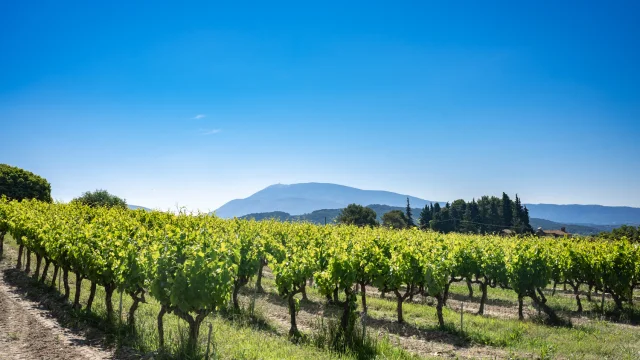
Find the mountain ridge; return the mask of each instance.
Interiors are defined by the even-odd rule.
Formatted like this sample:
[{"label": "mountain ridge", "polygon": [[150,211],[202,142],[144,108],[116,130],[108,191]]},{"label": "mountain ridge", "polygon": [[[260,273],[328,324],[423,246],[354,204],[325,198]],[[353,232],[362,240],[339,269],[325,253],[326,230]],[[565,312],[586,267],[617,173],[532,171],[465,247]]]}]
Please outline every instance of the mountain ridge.
[{"label": "mountain ridge", "polygon": [[[323,209],[338,209],[343,208],[352,203],[363,205],[368,204],[376,204],[405,208],[407,196],[413,208],[421,208],[436,201],[428,200],[409,195],[380,190],[365,190],[338,184],[312,182],[296,184],[275,184],[267,187],[246,198],[232,200],[214,211],[216,215],[224,218],[241,217],[250,214],[257,214],[273,212],[282,212],[287,213],[291,216],[299,216]],[[635,225],[640,224],[640,208],[625,206],[616,206],[569,204],[530,204],[525,204],[529,210],[530,217],[553,221],[562,224],[571,224],[587,226],[600,225],[619,226],[625,224]],[[438,201],[441,205],[445,203]]]},{"label": "mountain ridge", "polygon": [[419,198],[409,195],[380,190],[365,190],[338,184],[311,182],[313,183],[289,184],[274,184],[263,189],[244,199],[233,199],[213,212],[218,216],[225,218],[238,217],[253,213],[259,213],[277,211],[287,212],[292,215],[300,215],[320,209],[329,209],[342,208],[352,203],[381,204],[396,206],[404,206],[408,197],[412,205],[419,207],[423,207],[432,201]]}]

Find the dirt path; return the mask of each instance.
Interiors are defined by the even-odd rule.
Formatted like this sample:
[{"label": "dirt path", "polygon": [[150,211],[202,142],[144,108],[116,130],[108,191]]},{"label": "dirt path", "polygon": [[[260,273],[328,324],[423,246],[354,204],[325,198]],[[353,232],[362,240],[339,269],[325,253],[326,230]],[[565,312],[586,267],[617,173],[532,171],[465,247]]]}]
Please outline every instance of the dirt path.
[{"label": "dirt path", "polygon": [[88,359],[111,359],[113,354],[101,350],[86,344],[87,340],[60,327],[58,323],[50,318],[48,312],[39,308],[38,304],[24,299],[16,292],[14,288],[6,283],[4,277],[4,270],[9,267],[9,259],[5,258],[0,264],[0,359],[4,360],[39,359],[63,359],[67,360]]}]

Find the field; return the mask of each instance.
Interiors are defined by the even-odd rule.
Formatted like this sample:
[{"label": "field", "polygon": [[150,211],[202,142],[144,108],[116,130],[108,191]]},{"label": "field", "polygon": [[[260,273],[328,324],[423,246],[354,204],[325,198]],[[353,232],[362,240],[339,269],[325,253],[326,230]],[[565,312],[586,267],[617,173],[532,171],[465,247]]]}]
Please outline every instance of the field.
[{"label": "field", "polygon": [[[469,299],[466,284],[452,284],[450,306],[444,311],[447,323],[456,324],[449,331],[439,331],[434,316],[435,311],[431,301],[418,298],[404,307],[407,323],[401,326],[395,322],[395,301],[391,298],[370,297],[368,301],[369,313],[369,332],[380,338],[380,347],[384,350],[379,358],[397,359],[466,358],[509,358],[533,359],[556,358],[579,359],[640,359],[640,306],[633,307],[621,318],[612,318],[614,303],[607,297],[605,301],[607,310],[604,317],[599,310],[599,301],[587,302],[584,315],[577,317],[574,312],[575,305],[571,293],[563,291],[561,285],[555,296],[548,297],[551,306],[572,319],[573,327],[556,327],[544,325],[532,305],[527,307],[528,319],[524,323],[517,320],[517,299],[511,290],[489,289],[489,300],[485,317],[476,315],[478,296]],[[105,358],[132,359],[152,354],[157,347],[156,320],[159,305],[153,300],[141,305],[134,337],[128,330],[107,326],[103,287],[99,286],[92,314],[74,310],[62,301],[57,286],[52,290],[45,288],[20,271],[13,269],[17,254],[17,244],[8,236],[2,267],[3,280],[22,297],[44,305],[63,328],[89,339],[84,342],[90,344],[90,359],[102,354]],[[267,294],[256,294],[255,317],[219,314],[210,316],[207,320],[213,327],[212,354],[221,359],[346,359],[358,357],[339,354],[308,344],[293,344],[287,337],[288,322],[285,302],[276,292],[272,274],[266,271],[263,285]],[[315,289],[308,289],[309,301],[302,301],[299,317],[304,332],[310,334],[317,331],[322,318],[335,318],[339,312],[333,307],[326,305],[323,297]],[[169,343],[176,358],[180,357],[180,335],[188,325],[176,316],[169,315],[166,321]],[[246,309],[256,290],[251,286],[243,291],[242,302]],[[460,316],[459,309],[464,302],[464,333],[459,332]],[[84,282],[82,303],[86,304],[90,284]],[[123,299],[123,307],[127,309],[131,301],[126,295]],[[207,340],[205,331],[199,339],[204,347]],[[50,354],[50,350],[40,348],[41,354]],[[71,279],[72,298],[76,287]],[[62,358],[74,358],[67,352]],[[48,281],[54,273],[49,270]],[[377,291],[371,288],[369,294]]]},{"label": "field", "polygon": [[[344,359],[485,358],[525,358],[640,359],[639,298],[633,291],[637,281],[638,247],[624,242],[594,242],[577,239],[556,241],[521,238],[515,239],[467,235],[442,235],[430,232],[253,222],[198,216],[92,209],[76,206],[25,203],[0,206],[6,216],[0,226],[21,238],[6,237],[2,263],[0,343],[10,358],[181,358],[270,359],[332,358]],[[569,282],[568,291],[561,285],[552,290],[553,278]],[[66,279],[46,262],[69,270]],[[470,295],[466,280],[478,282]],[[576,293],[582,298],[582,311],[577,310]],[[261,290],[256,287],[256,273],[261,273]],[[56,319],[52,322],[41,318],[49,313]],[[597,294],[585,284],[590,284],[601,292]],[[362,305],[366,288],[366,312]],[[478,314],[482,302],[485,314]]]}]

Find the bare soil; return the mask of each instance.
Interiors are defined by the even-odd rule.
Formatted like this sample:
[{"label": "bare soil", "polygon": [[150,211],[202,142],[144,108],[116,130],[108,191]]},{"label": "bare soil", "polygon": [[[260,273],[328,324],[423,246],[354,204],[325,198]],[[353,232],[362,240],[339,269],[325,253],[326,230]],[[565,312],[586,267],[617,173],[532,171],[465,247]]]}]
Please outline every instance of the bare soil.
[{"label": "bare soil", "polygon": [[[49,312],[43,309],[40,304],[24,299],[18,289],[5,281],[5,277],[14,263],[6,256],[0,263],[0,359],[4,360],[15,359],[53,359],[57,360],[100,359],[113,359],[113,353],[92,345],[81,335],[73,333],[62,327],[51,316]],[[9,251],[5,246],[5,255]]]}]

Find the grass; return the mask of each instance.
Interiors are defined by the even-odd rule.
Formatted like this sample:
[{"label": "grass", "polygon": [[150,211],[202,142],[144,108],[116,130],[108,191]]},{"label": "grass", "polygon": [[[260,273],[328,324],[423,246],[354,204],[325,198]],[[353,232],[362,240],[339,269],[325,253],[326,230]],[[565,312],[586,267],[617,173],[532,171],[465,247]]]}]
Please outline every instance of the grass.
[{"label": "grass", "polygon": [[[26,298],[46,303],[62,326],[77,331],[102,342],[105,347],[117,347],[116,358],[138,358],[152,354],[154,358],[175,359],[186,359],[190,357],[181,345],[186,343],[188,324],[172,314],[165,315],[164,320],[166,353],[158,354],[157,316],[160,306],[151,296],[147,296],[148,303],[141,305],[136,313],[136,325],[133,331],[118,321],[120,295],[114,293],[113,300],[116,317],[115,324],[106,321],[105,289],[98,285],[91,314],[81,310],[73,310],[68,303],[63,303],[59,289],[51,290],[37,283],[21,271],[15,270],[5,270],[5,278],[8,283],[16,285]],[[243,314],[232,314],[225,311],[211,315],[203,322],[199,338],[200,354],[194,358],[202,358],[207,347],[208,324],[212,327],[211,359],[357,359],[363,356],[349,351],[345,354],[329,351],[328,345],[319,348],[313,339],[297,344],[292,343],[287,337],[270,324],[257,307],[253,317]],[[383,339],[372,342],[378,359],[416,359],[417,357],[391,345],[387,340]],[[8,235],[5,241],[5,261],[14,267],[17,254],[17,245]],[[82,284],[81,297],[82,309],[86,305],[89,294],[90,282],[85,280]],[[125,294],[122,298],[122,322],[126,322],[127,311],[133,301]],[[75,296],[75,277],[71,273],[68,278],[71,289],[70,300]],[[50,266],[47,278],[47,284],[52,279],[54,266]],[[35,257],[32,257],[31,271],[35,271]]]},{"label": "grass", "polygon": [[[522,322],[516,319],[506,319],[470,314],[464,314],[464,333],[459,333],[460,314],[446,307],[443,312],[445,323],[453,325],[454,333],[459,336],[459,345],[472,344],[488,345],[531,354],[549,353],[552,349],[557,356],[600,359],[605,358],[630,359],[637,358],[640,354],[640,330],[623,327],[603,321],[597,321],[584,325],[578,325],[571,327],[553,327],[534,321]],[[416,304],[404,304],[405,321],[409,324],[423,331],[437,331],[437,321],[433,307]],[[395,319],[395,303],[384,299],[373,298],[368,303],[371,315],[376,318]]]},{"label": "grass", "polygon": [[[598,295],[592,294],[592,301],[588,301],[586,295],[588,287],[584,285],[579,289],[581,293],[580,296],[583,309],[582,314],[577,314],[577,306],[574,294],[570,286],[567,291],[563,291],[563,285],[557,285],[556,294],[552,296],[552,287],[550,286],[544,290],[547,300],[547,304],[557,312],[566,317],[577,316],[594,320],[606,320],[631,325],[640,325],[640,306],[636,305],[632,306],[626,305],[621,313],[615,308],[615,304],[609,295],[605,296],[604,315],[601,308],[601,292]],[[489,302],[497,302],[514,309],[517,308],[517,296],[514,291],[506,289],[494,288],[488,290]],[[466,298],[468,294],[466,283],[455,283],[451,285],[451,292],[459,298]],[[474,287],[474,291],[475,301],[478,301],[481,294],[478,287]],[[637,299],[637,290],[635,296]]]},{"label": "grass", "polygon": [[[599,359],[640,359],[640,327],[615,323],[594,316],[571,326],[559,327],[546,325],[541,318],[535,317],[526,321],[520,321],[516,318],[502,318],[464,313],[464,331],[460,333],[460,312],[446,307],[442,310],[447,328],[443,331],[439,329],[434,306],[418,303],[404,303],[403,308],[406,325],[395,329],[390,324],[396,323],[396,298],[389,294],[386,299],[368,295],[367,299],[368,311],[373,326],[383,327],[388,331],[401,333],[449,343],[459,348],[482,345],[500,348],[505,351],[504,357]],[[497,301],[502,306],[510,306],[515,316],[517,312],[517,297],[513,291],[501,289],[489,289],[489,300]],[[575,311],[574,297],[557,294],[552,298],[549,293],[547,297],[549,305],[559,311]],[[465,298],[468,294],[466,284],[452,284],[451,294],[457,298]],[[314,289],[308,289],[308,295],[311,301],[321,301],[325,299]],[[274,291],[273,279],[264,278],[263,286],[270,291]],[[599,301],[594,298],[594,303],[588,303],[585,298],[582,306],[600,309]],[[613,309],[613,302],[607,298],[605,308]],[[479,295],[478,290],[474,295],[477,302]],[[638,311],[638,305],[628,311]],[[305,305],[302,301],[300,306],[304,309]]]}]

